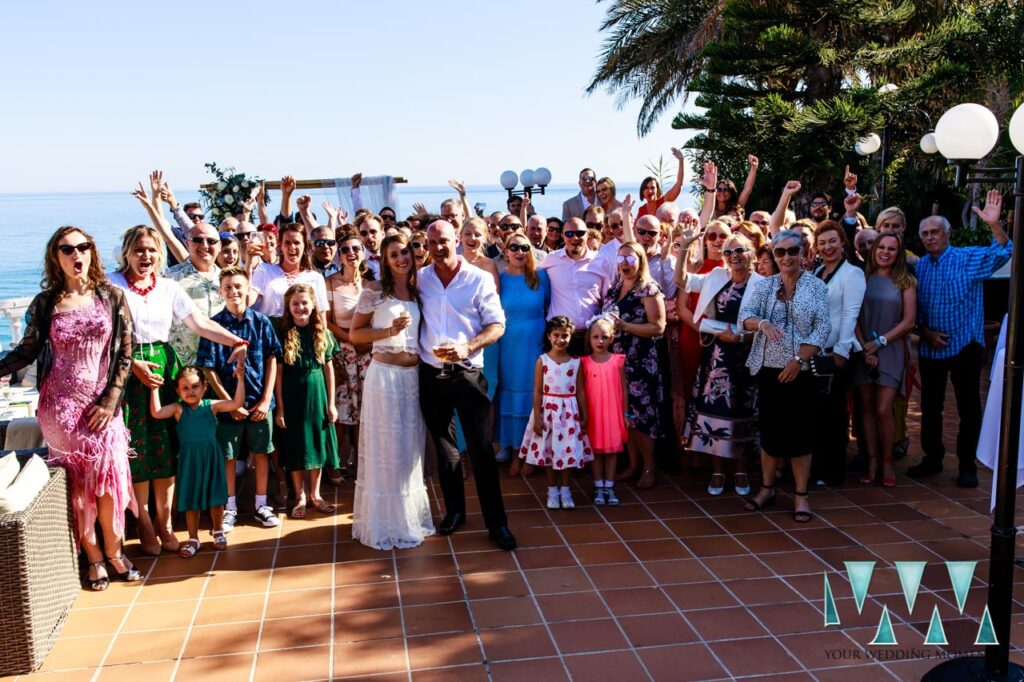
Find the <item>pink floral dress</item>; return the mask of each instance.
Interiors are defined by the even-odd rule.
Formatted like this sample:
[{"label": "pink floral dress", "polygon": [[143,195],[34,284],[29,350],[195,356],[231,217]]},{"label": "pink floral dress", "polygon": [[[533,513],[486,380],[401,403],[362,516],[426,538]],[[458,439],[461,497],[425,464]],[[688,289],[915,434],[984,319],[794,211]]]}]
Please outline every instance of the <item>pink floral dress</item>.
[{"label": "pink floral dress", "polygon": [[129,508],[137,512],[129,467],[129,433],[119,410],[102,430],[94,432],[88,427],[89,417],[85,414],[107,387],[108,354],[112,330],[111,314],[96,296],[92,303],[76,310],[53,313],[49,336],[54,358],[52,368],[41,388],[37,414],[40,427],[49,449],[49,462],[66,468],[70,481],[72,506],[78,532],[95,543],[94,525],[97,517],[96,497],[111,495],[114,509],[114,532],[121,537],[124,532],[124,511]]},{"label": "pink floral dress", "polygon": [[580,414],[576,393],[576,384],[580,367],[580,359],[574,358],[560,364],[545,354],[541,356],[543,380],[542,403],[543,434],[539,436],[534,432],[535,414],[531,414],[520,451],[520,457],[531,465],[551,467],[556,470],[582,467],[594,457],[587,435],[580,425]]}]

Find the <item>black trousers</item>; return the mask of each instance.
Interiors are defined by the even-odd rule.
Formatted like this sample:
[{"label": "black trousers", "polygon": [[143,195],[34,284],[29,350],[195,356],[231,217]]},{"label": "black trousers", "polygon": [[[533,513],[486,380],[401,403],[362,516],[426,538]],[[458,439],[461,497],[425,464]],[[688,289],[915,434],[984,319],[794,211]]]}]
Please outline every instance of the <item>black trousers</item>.
[{"label": "black trousers", "polygon": [[982,410],[980,394],[980,381],[984,349],[979,343],[970,343],[955,356],[943,359],[920,358],[921,400],[921,444],[927,461],[941,464],[945,455],[943,440],[943,416],[947,379],[951,377],[960,421],[957,439],[957,454],[961,470],[976,470],[975,458],[981,428]]},{"label": "black trousers", "polygon": [[829,485],[841,484],[844,477],[849,434],[850,419],[848,407],[849,383],[849,371],[848,364],[830,378],[815,377],[814,382],[816,389],[813,418],[811,422],[813,444],[812,451],[812,477],[817,480],[823,480]]},{"label": "black trousers", "polygon": [[458,413],[465,438],[467,455],[471,463],[481,509],[486,527],[492,529],[508,525],[500,485],[499,470],[489,438],[491,403],[487,395],[487,382],[481,370],[448,365],[448,377],[438,378],[440,370],[422,362],[419,367],[420,389],[420,403],[425,422],[436,449],[438,458],[438,472],[447,514],[466,512],[462,464],[456,442],[454,415]]}]

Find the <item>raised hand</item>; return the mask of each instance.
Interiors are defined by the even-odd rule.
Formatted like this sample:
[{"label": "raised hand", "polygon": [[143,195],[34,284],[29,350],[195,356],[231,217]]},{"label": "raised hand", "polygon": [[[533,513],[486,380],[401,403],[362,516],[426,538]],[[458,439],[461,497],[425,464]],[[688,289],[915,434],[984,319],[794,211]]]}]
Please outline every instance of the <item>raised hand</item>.
[{"label": "raised hand", "polygon": [[1000,225],[1000,221],[1002,200],[1002,195],[998,190],[992,189],[987,192],[984,208],[972,207],[972,211],[982,220],[991,227]]},{"label": "raised hand", "polygon": [[337,221],[338,227],[348,224],[350,214],[341,207],[339,206],[336,211]]},{"label": "raised hand", "polygon": [[855,193],[846,196],[844,199],[844,206],[846,211],[846,215],[850,217],[856,217],[860,210],[862,205],[862,198],[859,194]]},{"label": "raised hand", "polygon": [[265,181],[261,181],[257,187],[254,195],[258,205],[266,205],[266,186]]},{"label": "raised hand", "polygon": [[153,170],[150,175],[150,185],[153,197],[156,198],[160,196],[160,192],[163,184],[163,175],[161,170]]},{"label": "raised hand", "polygon": [[152,203],[142,182],[139,182],[137,187],[130,195],[136,198],[145,206],[152,206]]},{"label": "raised hand", "polygon": [[532,200],[529,194],[525,194],[522,199],[521,207],[520,211],[523,213],[529,214],[529,208],[532,204]]},{"label": "raised hand", "polygon": [[850,171],[850,166],[846,164],[845,168],[843,182],[846,189],[851,190],[856,190],[858,180],[858,176]]},{"label": "raised hand", "polygon": [[296,205],[300,212],[306,212],[310,208],[312,197],[308,194],[304,194],[299,197],[296,201]]},{"label": "raised hand", "polygon": [[634,201],[631,194],[627,193],[621,202],[621,207],[624,212],[629,215],[632,216],[634,205]]},{"label": "raised hand", "polygon": [[713,190],[717,187],[718,169],[714,162],[710,161],[704,164],[704,172],[700,182],[703,188],[709,191]]},{"label": "raised hand", "polygon": [[417,202],[413,203],[413,208],[415,215],[427,215],[428,212],[426,207],[424,204]]},{"label": "raised hand", "polygon": [[160,199],[173,208],[177,206],[178,204],[169,183],[164,182],[160,189]]},{"label": "raised hand", "polygon": [[685,249],[700,237],[699,224],[695,221],[689,221],[684,223],[680,234],[681,249]]},{"label": "raised hand", "polygon": [[783,195],[786,196],[791,197],[796,194],[801,190],[802,186],[800,182],[795,180],[792,180],[787,182],[783,190]]},{"label": "raised hand", "polygon": [[337,210],[329,200],[325,200],[320,204],[325,211],[328,217],[337,217]]},{"label": "raised hand", "polygon": [[362,173],[357,171],[351,178],[352,188],[356,189],[360,188],[362,179]]},{"label": "raised hand", "polygon": [[675,158],[679,161],[684,161],[685,159],[682,151],[678,148],[671,148],[671,152],[674,158]]},{"label": "raised hand", "polygon": [[460,196],[465,196],[466,192],[464,182],[460,180],[449,179],[448,183],[450,187],[457,191]]},{"label": "raised hand", "polygon": [[758,157],[752,154],[748,154],[748,163],[751,170],[757,170],[759,167],[759,161]]},{"label": "raised hand", "polygon": [[280,188],[283,196],[289,196],[296,190],[296,182],[294,176],[286,175],[280,180]]}]

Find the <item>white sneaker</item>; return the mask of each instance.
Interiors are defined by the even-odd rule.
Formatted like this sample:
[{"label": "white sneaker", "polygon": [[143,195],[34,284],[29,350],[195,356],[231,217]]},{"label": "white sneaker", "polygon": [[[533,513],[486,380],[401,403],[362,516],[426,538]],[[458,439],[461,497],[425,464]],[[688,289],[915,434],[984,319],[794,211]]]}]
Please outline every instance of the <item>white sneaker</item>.
[{"label": "white sneaker", "polygon": [[561,507],[564,509],[575,509],[574,499],[573,501],[571,490],[567,488],[565,488],[560,491],[560,497]]},{"label": "white sneaker", "polygon": [[232,532],[235,526],[237,519],[237,511],[235,510],[225,509],[222,526],[224,534]]},{"label": "white sneaker", "polygon": [[255,518],[265,527],[276,527],[280,525],[280,520],[269,506],[260,506],[255,513]]},{"label": "white sneaker", "polygon": [[547,504],[547,508],[552,509],[559,509],[561,505],[560,504],[560,499],[559,494],[557,489],[551,489],[548,493]]}]

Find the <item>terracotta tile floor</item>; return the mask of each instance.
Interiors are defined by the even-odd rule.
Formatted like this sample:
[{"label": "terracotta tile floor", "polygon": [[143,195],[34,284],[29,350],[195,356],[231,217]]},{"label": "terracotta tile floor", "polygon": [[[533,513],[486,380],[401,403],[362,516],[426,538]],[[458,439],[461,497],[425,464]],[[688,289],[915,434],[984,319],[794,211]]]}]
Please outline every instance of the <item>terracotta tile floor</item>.
[{"label": "terracotta tile floor", "polygon": [[[226,552],[214,553],[209,541],[192,561],[170,556],[136,561],[147,577],[142,585],[113,584],[105,594],[82,592],[41,672],[18,679],[273,680],[325,679],[422,680],[683,680],[696,679],[847,680],[917,679],[935,660],[878,661],[867,654],[886,654],[886,648],[869,645],[885,604],[903,650],[931,651],[921,645],[933,605],[938,605],[952,649],[971,649],[987,591],[989,474],[977,490],[959,490],[948,473],[922,484],[901,475],[896,489],[863,486],[851,474],[843,487],[813,492],[814,520],[802,525],[791,521],[792,482],[781,484],[779,503],[765,514],[744,512],[733,492],[711,499],[702,476],[683,474],[660,477],[657,487],[643,492],[620,485],[621,507],[597,509],[588,503],[589,477],[575,479],[577,510],[547,511],[542,477],[502,482],[520,549],[513,553],[495,551],[476,512],[461,531],[449,538],[433,537],[415,550],[376,552],[351,541],[352,484],[328,491],[340,508],[336,515],[284,521],[278,529],[264,529],[243,518]],[[942,559],[979,561],[963,617],[959,615]],[[892,561],[929,561],[913,613],[908,615]],[[878,562],[863,612],[858,615],[842,562],[857,559]],[[843,627],[823,627],[823,571],[827,571]],[[1014,619],[1015,634],[1024,628],[1024,598],[1019,587]],[[900,470],[920,456],[913,449]],[[956,427],[951,415],[947,429],[951,441]],[[436,506],[440,490],[433,484],[430,490]]]}]

